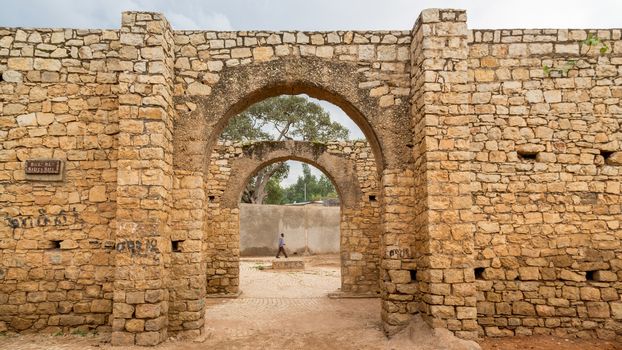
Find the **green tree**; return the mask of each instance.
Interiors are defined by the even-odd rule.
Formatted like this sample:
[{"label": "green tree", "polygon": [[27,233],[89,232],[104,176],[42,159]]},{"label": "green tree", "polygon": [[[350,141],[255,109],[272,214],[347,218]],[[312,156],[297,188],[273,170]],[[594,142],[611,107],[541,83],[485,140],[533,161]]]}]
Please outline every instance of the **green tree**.
[{"label": "green tree", "polygon": [[[318,104],[313,102],[302,96],[280,96],[270,98],[255,104],[232,119],[221,135],[221,140],[242,141],[275,140],[275,141],[296,140],[325,142],[332,140],[344,140],[349,138],[349,130],[340,124],[330,120],[330,115]],[[248,184],[242,198],[242,202],[262,204],[268,196],[268,184],[270,179],[275,177],[278,181],[269,188],[274,191],[278,191],[276,184],[288,175],[288,169],[285,162],[279,162],[268,166],[261,170],[257,174]],[[270,201],[276,200],[274,196]]]},{"label": "green tree", "polygon": [[303,164],[303,175],[298,177],[297,182],[285,189],[285,197],[283,201],[285,203],[298,203],[319,200],[326,198],[333,198],[337,197],[336,190],[328,177],[323,174],[318,178],[311,173],[310,166],[307,164]]},{"label": "green tree", "polygon": [[244,141],[267,140],[296,140],[325,142],[332,140],[344,140],[349,138],[349,130],[340,124],[330,120],[330,115],[318,104],[302,96],[280,96],[269,98],[253,105],[232,119],[221,135],[221,140],[237,140]]},{"label": "green tree", "polygon": [[[289,166],[284,162],[269,165],[259,171],[258,174],[251,178],[246,186],[242,195],[242,203],[249,203],[264,204],[269,197],[268,204],[279,204],[280,198],[278,193],[283,193],[283,190],[280,185],[280,181],[286,177],[289,171]],[[276,192],[270,197],[271,192]]]},{"label": "green tree", "polygon": [[266,186],[267,197],[265,198],[264,203],[269,204],[284,204],[285,198],[285,190],[281,187],[280,180],[275,177],[271,177]]}]

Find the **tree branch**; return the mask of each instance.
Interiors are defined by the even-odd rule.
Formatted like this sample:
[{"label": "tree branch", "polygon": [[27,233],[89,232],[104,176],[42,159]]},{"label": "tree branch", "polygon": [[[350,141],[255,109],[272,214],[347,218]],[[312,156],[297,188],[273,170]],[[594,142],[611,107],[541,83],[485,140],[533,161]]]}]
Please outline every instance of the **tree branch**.
[{"label": "tree branch", "polygon": [[255,188],[254,199],[253,203],[258,204],[263,204],[264,200],[267,195],[265,189],[269,180],[278,170],[282,166],[283,162],[279,162],[272,165],[261,170],[263,173],[261,179],[257,178]]}]

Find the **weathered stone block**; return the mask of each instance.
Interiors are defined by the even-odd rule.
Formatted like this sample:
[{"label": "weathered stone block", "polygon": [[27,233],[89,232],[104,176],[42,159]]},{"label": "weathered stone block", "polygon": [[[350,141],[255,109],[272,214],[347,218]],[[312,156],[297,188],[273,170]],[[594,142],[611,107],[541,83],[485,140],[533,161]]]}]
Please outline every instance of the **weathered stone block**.
[{"label": "weathered stone block", "polygon": [[135,316],[135,317],[140,318],[155,318],[160,316],[161,312],[161,308],[159,304],[138,304],[140,305],[136,305]]},{"label": "weathered stone block", "polygon": [[145,292],[127,292],[125,298],[126,303],[131,304],[144,304],[145,302]]},{"label": "weathered stone block", "polygon": [[273,260],[272,263],[272,268],[275,269],[304,269],[304,262],[303,260],[291,259],[283,259],[281,260]]},{"label": "weathered stone block", "polygon": [[97,299],[99,300],[94,300],[91,305],[91,312],[102,313],[108,313],[112,312],[112,302],[111,300],[101,299]]},{"label": "weathered stone block", "polygon": [[96,186],[93,186],[89,191],[89,201],[94,202],[105,202],[108,198],[106,192],[106,186],[100,185]]},{"label": "weathered stone block", "polygon": [[272,47],[257,47],[252,50],[252,54],[254,59],[259,62],[264,61],[270,60],[273,56],[274,55],[274,51]]},{"label": "weathered stone block", "polygon": [[530,303],[522,301],[514,301],[512,305],[512,312],[513,314],[522,315],[534,315],[536,314],[534,306]]},{"label": "weathered stone block", "polygon": [[2,73],[2,80],[6,82],[13,83],[21,83],[23,80],[23,76],[20,72],[13,70],[7,70],[3,72]]},{"label": "weathered stone block", "polygon": [[9,69],[9,70],[24,71],[29,71],[33,69],[34,63],[33,58],[12,57],[7,59],[7,65]]},{"label": "weathered stone block", "polygon": [[164,316],[162,316],[157,318],[149,320],[146,320],[145,325],[145,330],[148,331],[157,331],[161,330],[165,328],[167,324],[167,318]]},{"label": "weathered stone block", "polygon": [[589,317],[598,318],[608,318],[610,317],[610,313],[609,304],[605,302],[587,302],[586,304],[587,308],[587,312]]},{"label": "weathered stone block", "polygon": [[598,301],[601,299],[600,291],[598,288],[590,287],[581,287],[580,290],[580,294],[581,300]]},{"label": "weathered stone block", "polygon": [[130,319],[125,321],[125,329],[129,332],[135,333],[144,332],[145,320],[139,319]]},{"label": "weathered stone block", "polygon": [[391,281],[394,283],[409,283],[411,280],[410,272],[407,270],[390,270],[388,271]]},{"label": "weathered stone block", "polygon": [[187,93],[190,95],[198,95],[203,96],[210,95],[211,93],[211,87],[208,85],[203,84],[198,82],[194,82],[194,83],[189,84],[187,88]]},{"label": "weathered stone block", "polygon": [[55,59],[51,59],[35,58],[34,61],[34,69],[40,70],[51,71],[60,71],[62,64],[60,60]]},{"label": "weathered stone block", "polygon": [[134,313],[134,308],[132,305],[116,302],[115,302],[112,307],[114,316],[116,317],[125,318],[131,318]]},{"label": "weathered stone block", "polygon": [[163,300],[163,296],[164,294],[162,290],[147,290],[145,293],[145,301],[149,303],[156,303]]},{"label": "weathered stone block", "polygon": [[162,341],[162,335],[158,332],[144,332],[142,333],[136,334],[136,345],[145,346],[154,346],[158,344]]},{"label": "weathered stone block", "polygon": [[519,270],[519,275],[521,280],[538,280],[540,279],[540,275],[539,268],[537,267],[520,267]]}]

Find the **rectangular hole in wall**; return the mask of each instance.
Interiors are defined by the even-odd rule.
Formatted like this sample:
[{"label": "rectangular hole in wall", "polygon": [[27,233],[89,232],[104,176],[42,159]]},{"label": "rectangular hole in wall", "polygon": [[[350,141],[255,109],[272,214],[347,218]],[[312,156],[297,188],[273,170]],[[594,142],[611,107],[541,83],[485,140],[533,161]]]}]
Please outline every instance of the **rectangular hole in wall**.
[{"label": "rectangular hole in wall", "polygon": [[209,195],[208,197],[208,201],[210,202],[214,202],[215,200],[215,196],[213,195]]},{"label": "rectangular hole in wall", "polygon": [[482,267],[477,267],[479,268],[475,268],[474,271],[475,279],[478,280],[483,280],[484,278],[483,274],[485,269]]},{"label": "rectangular hole in wall", "polygon": [[600,155],[604,158],[605,164],[607,164],[610,158],[614,152],[615,151],[601,150],[600,151]]},{"label": "rectangular hole in wall", "polygon": [[185,241],[181,240],[173,240],[171,241],[172,247],[172,252],[181,252],[181,244]]},{"label": "rectangular hole in wall", "polygon": [[62,240],[51,240],[50,242],[49,249],[60,249],[61,247]]},{"label": "rectangular hole in wall", "polygon": [[517,151],[517,152],[519,159],[534,161],[535,161],[537,156],[538,152],[533,152]]},{"label": "rectangular hole in wall", "polygon": [[410,276],[412,281],[416,281],[417,275],[417,271],[415,270],[410,270],[409,273],[410,271]]},{"label": "rectangular hole in wall", "polygon": [[371,202],[375,202],[376,200],[376,195],[369,195],[369,201]]},{"label": "rectangular hole in wall", "polygon": [[586,280],[589,281],[595,281],[595,276],[594,276],[596,271],[594,270],[590,271],[586,271]]}]

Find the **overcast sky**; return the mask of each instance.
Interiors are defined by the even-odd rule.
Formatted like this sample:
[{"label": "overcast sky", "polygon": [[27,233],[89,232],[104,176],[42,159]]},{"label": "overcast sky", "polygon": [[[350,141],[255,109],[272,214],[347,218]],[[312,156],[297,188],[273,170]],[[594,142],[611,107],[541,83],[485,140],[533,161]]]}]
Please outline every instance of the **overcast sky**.
[{"label": "overcast sky", "polygon": [[[389,29],[410,30],[421,10],[427,8],[459,8],[467,10],[468,26],[473,29],[516,28],[622,28],[622,0],[563,0],[524,0],[520,1],[486,0],[465,0],[461,1],[441,0],[213,0],[0,0],[2,5],[0,13],[0,27],[58,27],[81,28],[120,28],[121,12],[131,10],[163,12],[175,29],[236,30],[348,30]],[[322,106],[330,112],[333,118],[350,128],[352,138],[361,137],[360,131],[338,107],[321,101]],[[285,185],[293,183],[301,172],[301,165],[291,163],[290,177],[284,181]]]},{"label": "overcast sky", "polygon": [[237,0],[0,0],[2,7],[0,14],[0,26],[95,28],[118,28],[120,24],[120,12],[130,10],[155,11],[164,13],[175,29],[203,29],[226,30],[262,29],[281,30],[289,29],[310,30],[361,29],[411,29],[421,9],[436,7],[467,9],[469,28],[622,28],[622,1],[617,0],[563,0],[524,0],[520,1],[486,0],[465,0],[461,1],[439,0]]}]

